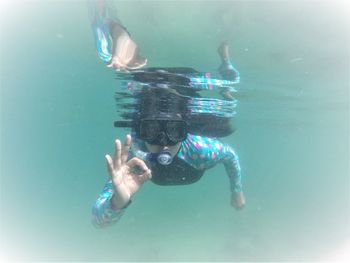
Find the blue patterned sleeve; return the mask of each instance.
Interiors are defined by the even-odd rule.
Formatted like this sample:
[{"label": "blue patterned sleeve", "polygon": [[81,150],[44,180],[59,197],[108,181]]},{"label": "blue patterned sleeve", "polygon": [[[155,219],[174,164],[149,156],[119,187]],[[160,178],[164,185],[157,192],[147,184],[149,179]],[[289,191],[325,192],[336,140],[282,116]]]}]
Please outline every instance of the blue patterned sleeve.
[{"label": "blue patterned sleeve", "polygon": [[190,135],[189,133],[188,137],[182,144],[181,150],[179,152],[178,157],[182,159],[195,168],[203,170],[208,169],[214,166],[219,163],[223,163],[224,165],[230,181],[230,189],[233,194],[233,192],[237,193],[242,191],[241,174],[241,170],[238,156],[230,146],[224,143],[217,139],[200,136]]},{"label": "blue patterned sleeve", "polygon": [[223,149],[224,147],[222,159],[228,176],[229,176],[230,182],[230,188],[232,193],[237,193],[242,192],[241,173],[241,169],[238,156],[230,146],[226,144],[223,144]]},{"label": "blue patterned sleeve", "polygon": [[88,8],[90,16],[91,26],[95,41],[95,46],[98,54],[100,58],[105,62],[109,62],[112,57],[112,39],[110,31],[110,23],[111,19],[109,19],[108,15],[106,1],[102,0],[87,0]]},{"label": "blue patterned sleeve", "polygon": [[118,221],[124,213],[126,209],[119,209],[114,207],[111,202],[111,199],[114,193],[112,184],[111,180],[109,180],[104,187],[103,191],[100,194],[97,200],[93,206],[92,209],[92,222],[95,227],[99,228],[103,227],[108,226]]}]

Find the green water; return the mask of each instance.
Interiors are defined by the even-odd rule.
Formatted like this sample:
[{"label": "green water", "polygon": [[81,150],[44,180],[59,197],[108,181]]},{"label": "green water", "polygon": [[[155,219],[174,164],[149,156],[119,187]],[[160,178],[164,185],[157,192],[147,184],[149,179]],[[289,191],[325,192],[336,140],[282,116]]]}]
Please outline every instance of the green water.
[{"label": "green water", "polygon": [[349,247],[349,13],[349,4],[345,1],[141,1],[117,1],[119,16],[141,47],[141,53],[149,58],[149,66],[190,66],[203,71],[214,71],[220,63],[215,50],[222,39],[229,40],[233,60],[241,75],[236,133],[225,140],[235,147],[241,161],[247,205],[243,211],[237,212],[229,204],[228,180],[222,166],[212,169],[196,184],[178,187],[161,187],[148,182],[137,195],[123,218],[114,226],[104,229],[95,229],[91,224],[91,207],[107,178],[104,155],[113,151],[113,140],[125,135],[127,131],[114,129],[112,125],[116,112],[113,96],[118,88],[112,72],[97,58],[84,2],[80,1],[1,1],[1,61],[0,66],[1,98],[1,213],[1,259],[7,261],[209,261],[318,261],[344,257],[339,250]]}]

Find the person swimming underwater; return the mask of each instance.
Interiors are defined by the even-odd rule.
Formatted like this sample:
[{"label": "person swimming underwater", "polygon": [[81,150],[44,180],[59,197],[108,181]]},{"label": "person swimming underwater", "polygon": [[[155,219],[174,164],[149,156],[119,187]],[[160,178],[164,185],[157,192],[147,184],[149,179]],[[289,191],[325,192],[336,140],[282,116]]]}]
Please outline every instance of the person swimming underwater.
[{"label": "person swimming underwater", "polygon": [[[131,127],[131,134],[127,134],[123,146],[119,139],[115,140],[115,149],[114,156],[107,154],[106,159],[109,178],[93,206],[92,212],[94,225],[100,227],[107,226],[118,221],[125,212],[135,194],[147,180],[159,185],[183,185],[197,182],[207,170],[220,163],[224,164],[230,182],[231,198],[231,204],[237,209],[242,209],[245,205],[245,197],[242,189],[241,172],[238,156],[230,146],[222,142],[218,138],[230,135],[233,131],[229,122],[234,114],[235,101],[230,86],[239,82],[239,73],[230,63],[227,43],[223,43],[218,50],[222,63],[218,71],[229,80],[213,79],[208,74],[202,75],[192,68],[154,68],[140,69],[147,64],[147,59],[140,56],[138,46],[134,41],[125,27],[112,15],[113,11],[105,0],[94,0],[94,15],[92,21],[92,27],[96,42],[96,48],[101,59],[107,63],[109,67],[128,74],[122,77],[126,79],[126,90],[135,101],[132,105],[125,103],[125,109],[133,109],[132,113],[125,111],[121,116],[128,121],[115,121],[115,127]],[[196,92],[199,90],[218,90],[222,96],[230,101],[203,98]],[[118,101],[118,108],[122,108],[123,104]]]},{"label": "person swimming underwater", "polygon": [[93,223],[99,227],[109,225],[119,220],[130,203],[134,194],[138,192],[147,180],[159,185],[183,185],[195,183],[201,178],[206,171],[220,163],[224,164],[230,182],[231,198],[231,204],[237,209],[242,209],[246,203],[242,188],[241,179],[241,170],[238,157],[230,146],[220,141],[217,137],[227,136],[233,132],[229,122],[229,118],[224,118],[213,115],[197,116],[191,116],[188,110],[188,98],[171,89],[157,88],[148,88],[138,93],[135,105],[136,111],[130,121],[115,121],[115,127],[132,127],[132,136],[127,134],[123,147],[119,138],[115,142],[115,150],[114,157],[106,155],[107,166],[109,175],[109,179],[93,207]]}]

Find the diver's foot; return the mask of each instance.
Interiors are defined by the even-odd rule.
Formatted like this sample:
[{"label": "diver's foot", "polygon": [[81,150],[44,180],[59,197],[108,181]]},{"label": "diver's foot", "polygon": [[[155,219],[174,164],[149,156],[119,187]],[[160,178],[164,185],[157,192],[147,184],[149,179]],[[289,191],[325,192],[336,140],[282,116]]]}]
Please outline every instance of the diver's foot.
[{"label": "diver's foot", "polygon": [[229,47],[227,42],[225,41],[223,42],[222,42],[218,48],[218,52],[220,57],[222,60],[223,61],[228,61],[229,59]]}]

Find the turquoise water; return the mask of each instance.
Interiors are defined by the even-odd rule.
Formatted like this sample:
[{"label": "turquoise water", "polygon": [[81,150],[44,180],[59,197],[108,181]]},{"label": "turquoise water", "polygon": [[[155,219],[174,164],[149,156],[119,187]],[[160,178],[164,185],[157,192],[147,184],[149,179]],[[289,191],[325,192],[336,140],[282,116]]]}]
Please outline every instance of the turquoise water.
[{"label": "turquoise water", "polygon": [[99,61],[95,51],[84,1],[1,1],[1,69],[1,127],[1,258],[5,260],[34,261],[283,261],[318,261],[344,257],[341,251],[349,247],[349,7],[346,1],[168,1],[117,1],[119,16],[141,47],[141,53],[149,58],[149,66],[190,66],[203,71],[215,71],[219,63],[215,49],[223,38],[230,42],[233,61],[241,73],[238,113],[236,120],[237,132],[225,140],[234,146],[241,159],[247,204],[243,211],[237,212],[229,204],[228,180],[221,165],[211,170],[196,184],[180,187],[163,187],[147,183],[137,195],[125,215],[117,225],[104,229],[95,229],[90,222],[90,210],[107,177],[104,155],[113,151],[113,140],[125,136],[126,131],[113,129],[112,124],[116,116],[113,96],[117,88],[114,74]]}]

